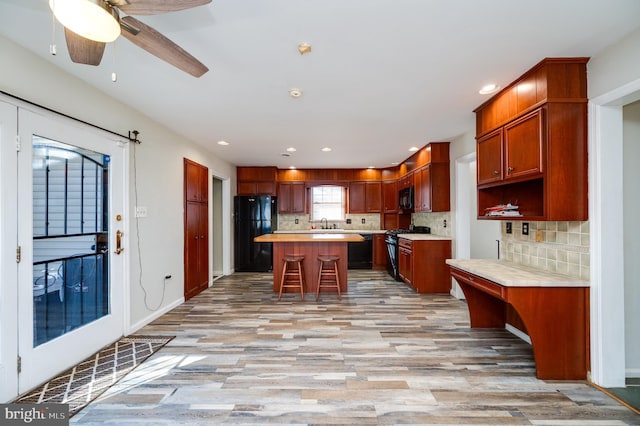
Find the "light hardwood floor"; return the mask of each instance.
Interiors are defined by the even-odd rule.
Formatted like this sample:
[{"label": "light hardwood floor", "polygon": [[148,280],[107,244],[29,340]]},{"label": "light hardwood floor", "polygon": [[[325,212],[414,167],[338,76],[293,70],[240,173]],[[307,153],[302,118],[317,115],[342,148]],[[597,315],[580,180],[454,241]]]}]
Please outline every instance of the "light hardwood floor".
[{"label": "light hardwood floor", "polygon": [[322,295],[318,303],[309,294],[302,303],[298,294],[286,294],[280,303],[272,289],[272,274],[237,274],[217,280],[212,287],[135,333],[152,335],[165,334],[177,337],[117,385],[70,420],[76,424],[212,425],[217,424],[430,424],[537,425],[639,425],[640,417],[584,382],[537,381],[530,346],[505,330],[470,329],[466,304],[447,295],[418,295],[380,271],[349,271],[349,292],[339,302],[335,295]]}]

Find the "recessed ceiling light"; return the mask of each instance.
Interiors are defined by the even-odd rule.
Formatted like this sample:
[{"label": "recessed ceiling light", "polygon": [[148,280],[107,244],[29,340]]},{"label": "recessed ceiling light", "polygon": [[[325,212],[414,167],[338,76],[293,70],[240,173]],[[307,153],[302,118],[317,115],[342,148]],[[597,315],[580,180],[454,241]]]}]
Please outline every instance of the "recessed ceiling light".
[{"label": "recessed ceiling light", "polygon": [[414,152],[419,150],[419,148],[414,146],[410,148],[409,147],[409,151]]},{"label": "recessed ceiling light", "polygon": [[302,96],[302,92],[303,93],[301,89],[293,88],[289,90],[289,92],[290,96],[294,98],[298,98]]},{"label": "recessed ceiling light", "polygon": [[488,84],[484,86],[479,90],[480,95],[481,94],[489,94],[494,93],[500,89],[500,86],[499,86],[495,84]]},{"label": "recessed ceiling light", "polygon": [[375,169],[375,166],[368,166],[367,169],[372,170],[370,169]]},{"label": "recessed ceiling light", "polygon": [[296,148],[292,147],[290,147],[286,149],[286,151],[291,152],[295,152],[296,150]]},{"label": "recessed ceiling light", "polygon": [[222,141],[218,141],[217,144],[223,146],[228,146],[229,144],[228,142],[221,140]]},{"label": "recessed ceiling light", "polygon": [[393,162],[390,164],[394,166],[399,165],[399,162]]},{"label": "recessed ceiling light", "polygon": [[290,171],[291,170],[295,170],[297,168],[294,166],[289,166]]},{"label": "recessed ceiling light", "polygon": [[329,152],[333,150],[329,147],[325,147],[321,149],[324,152]]},{"label": "recessed ceiling light", "polygon": [[311,44],[309,43],[303,42],[305,43],[300,43],[298,46],[298,50],[301,55],[303,55],[307,53],[310,53],[312,49]]}]

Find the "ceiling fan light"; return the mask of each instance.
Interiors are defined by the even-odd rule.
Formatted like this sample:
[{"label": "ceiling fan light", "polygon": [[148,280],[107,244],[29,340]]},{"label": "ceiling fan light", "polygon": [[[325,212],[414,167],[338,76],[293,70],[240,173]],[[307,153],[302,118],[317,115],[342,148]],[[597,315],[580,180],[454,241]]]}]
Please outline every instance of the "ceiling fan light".
[{"label": "ceiling fan light", "polygon": [[105,0],[49,0],[49,5],[57,20],[68,29],[81,36],[91,40],[105,43],[114,41],[120,34],[120,25],[117,16],[117,11],[106,4]]}]

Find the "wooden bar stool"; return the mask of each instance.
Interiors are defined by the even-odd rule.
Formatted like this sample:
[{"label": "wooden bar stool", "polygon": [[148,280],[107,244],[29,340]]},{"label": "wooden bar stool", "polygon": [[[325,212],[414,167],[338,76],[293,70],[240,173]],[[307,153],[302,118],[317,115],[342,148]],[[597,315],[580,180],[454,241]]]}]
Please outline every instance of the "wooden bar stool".
[{"label": "wooden bar stool", "polygon": [[[300,290],[302,301],[304,298],[304,274],[302,264],[303,259],[304,261],[304,255],[285,255],[283,258],[283,267],[279,291],[278,301],[281,299],[284,288],[297,288]],[[292,267],[294,263],[296,266]]]},{"label": "wooden bar stool", "polygon": [[319,255],[318,260],[320,264],[316,294],[316,302],[318,299],[321,288],[333,288],[337,289],[338,299],[341,300],[341,294],[337,263],[341,257],[333,255]]}]

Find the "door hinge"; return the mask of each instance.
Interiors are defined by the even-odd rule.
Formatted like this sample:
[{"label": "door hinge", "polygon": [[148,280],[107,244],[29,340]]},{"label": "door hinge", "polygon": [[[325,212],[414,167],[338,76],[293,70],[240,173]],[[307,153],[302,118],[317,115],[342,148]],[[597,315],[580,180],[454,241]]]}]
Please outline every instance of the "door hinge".
[{"label": "door hinge", "polygon": [[22,363],[21,356],[18,356],[17,359],[17,372],[20,373],[21,373]]},{"label": "door hinge", "polygon": [[16,250],[16,262],[19,263],[21,262],[21,246],[18,246]]},{"label": "door hinge", "polygon": [[21,151],[21,145],[20,136],[17,136],[16,139],[16,151]]}]

